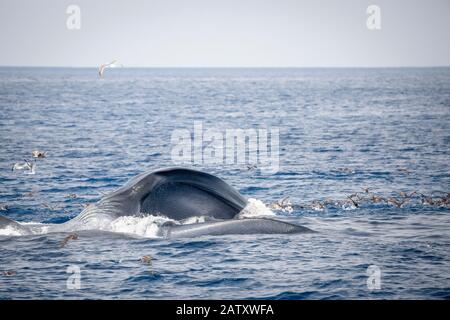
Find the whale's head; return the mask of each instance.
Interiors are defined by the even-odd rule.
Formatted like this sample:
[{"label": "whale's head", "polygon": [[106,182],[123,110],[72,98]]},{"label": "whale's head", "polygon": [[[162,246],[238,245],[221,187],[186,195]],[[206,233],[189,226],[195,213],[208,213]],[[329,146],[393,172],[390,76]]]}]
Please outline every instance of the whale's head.
[{"label": "whale's head", "polygon": [[145,213],[164,215],[172,219],[180,220],[194,216],[206,216],[223,219],[234,218],[247,204],[247,200],[236,190],[222,180],[212,175],[203,172],[182,168],[169,168],[150,172],[146,172],[132,178],[125,185],[102,198],[95,206],[97,211],[106,212],[115,217],[127,215],[135,215]]}]

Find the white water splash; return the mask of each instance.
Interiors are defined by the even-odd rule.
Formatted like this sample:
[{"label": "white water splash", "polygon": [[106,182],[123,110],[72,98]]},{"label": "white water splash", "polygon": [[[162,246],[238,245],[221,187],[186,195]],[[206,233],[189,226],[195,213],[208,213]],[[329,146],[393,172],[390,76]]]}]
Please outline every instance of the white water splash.
[{"label": "white water splash", "polygon": [[149,215],[142,217],[126,216],[120,217],[114,220],[108,225],[99,230],[121,233],[129,234],[149,238],[156,238],[158,233],[159,227],[163,224],[169,221],[174,221],[166,217]]},{"label": "white water splash", "polygon": [[263,202],[257,199],[251,198],[250,199],[249,197],[247,206],[239,213],[239,218],[251,218],[261,216],[274,216],[275,214],[271,209],[266,206]]},{"label": "white water splash", "polygon": [[0,236],[21,236],[25,234],[20,230],[17,229],[12,226],[7,226],[1,229],[0,230]]},{"label": "white water splash", "polygon": [[181,224],[186,224],[202,223],[206,221],[206,218],[203,216],[196,216],[192,217],[185,219],[181,221]]}]

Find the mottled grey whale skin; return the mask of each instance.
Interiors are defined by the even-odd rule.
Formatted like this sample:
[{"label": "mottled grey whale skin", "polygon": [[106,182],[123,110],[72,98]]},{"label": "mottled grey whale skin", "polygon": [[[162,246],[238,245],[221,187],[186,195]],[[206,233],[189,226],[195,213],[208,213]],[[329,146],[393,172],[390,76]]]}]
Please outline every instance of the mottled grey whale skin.
[{"label": "mottled grey whale skin", "polygon": [[[73,219],[61,225],[53,225],[48,229],[52,232],[62,232],[82,229],[92,220],[106,222],[114,220],[122,216],[139,216],[147,213],[163,215],[174,220],[181,220],[192,217],[202,216],[215,221],[202,223],[185,225],[169,224],[161,227],[160,235],[168,238],[189,237],[205,235],[272,233],[298,233],[311,232],[310,229],[281,221],[269,219],[235,219],[248,203],[246,199],[235,189],[219,178],[203,172],[182,168],[170,168],[143,173],[129,180],[124,186],[105,196],[97,203],[89,206]],[[0,227],[10,226],[25,232],[26,227],[6,218],[0,218]]]},{"label": "mottled grey whale skin", "polygon": [[305,227],[292,224],[277,220],[265,218],[247,218],[245,219],[234,219],[217,222],[207,222],[189,225],[184,225],[162,226],[159,230],[159,236],[166,238],[176,238],[197,237],[207,235],[228,235],[261,234],[282,234],[305,233],[315,232]]}]

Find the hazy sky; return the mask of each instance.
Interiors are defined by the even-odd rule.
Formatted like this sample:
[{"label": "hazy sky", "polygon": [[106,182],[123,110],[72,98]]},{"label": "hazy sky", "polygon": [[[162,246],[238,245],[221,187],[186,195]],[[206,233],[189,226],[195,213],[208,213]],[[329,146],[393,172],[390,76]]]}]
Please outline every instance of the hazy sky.
[{"label": "hazy sky", "polygon": [[[450,0],[442,0],[274,0],[69,0],[0,0],[0,65],[57,66],[97,66],[102,63],[117,59],[126,66],[181,66],[185,67],[274,66],[296,66],[303,67],[324,66],[450,66]],[[381,7],[381,30],[368,30],[366,9],[371,3]],[[71,3],[81,8],[81,30],[69,30],[66,26],[67,15],[66,10]]]}]

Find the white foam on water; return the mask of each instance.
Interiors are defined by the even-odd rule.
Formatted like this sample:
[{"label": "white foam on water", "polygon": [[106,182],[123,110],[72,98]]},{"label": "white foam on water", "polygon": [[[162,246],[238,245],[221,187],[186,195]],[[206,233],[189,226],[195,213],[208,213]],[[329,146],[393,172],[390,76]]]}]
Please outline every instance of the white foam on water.
[{"label": "white foam on water", "polygon": [[160,216],[149,215],[142,217],[126,216],[120,217],[114,220],[105,227],[100,229],[101,230],[113,232],[130,234],[148,238],[158,238],[158,231],[160,226],[165,223],[172,220],[166,217]]},{"label": "white foam on water", "polygon": [[269,208],[260,200],[252,198],[250,198],[249,197],[247,206],[239,213],[239,218],[251,218],[263,216],[275,216],[275,213]]},{"label": "white foam on water", "polygon": [[168,222],[175,224],[184,225],[206,222],[205,216],[196,216],[185,219],[181,221],[177,221],[161,215],[147,215],[142,217],[128,216],[119,217],[111,222],[107,225],[98,229],[105,231],[129,234],[147,238],[159,238],[159,228],[164,224]]},{"label": "white foam on water", "polygon": [[160,216],[149,215],[140,217],[130,216],[123,216],[113,220],[107,219],[102,219],[102,217],[91,219],[86,223],[75,224],[69,229],[61,229],[57,227],[64,225],[39,223],[33,222],[19,222],[17,223],[27,228],[25,230],[17,228],[12,224],[0,229],[0,236],[12,236],[35,235],[45,234],[57,231],[71,232],[91,230],[98,230],[119,233],[134,235],[149,238],[156,238],[158,233],[159,227],[166,222],[171,221],[178,223],[166,217]]},{"label": "white foam on water", "polygon": [[206,221],[205,217],[203,216],[195,216],[193,217],[192,217],[185,219],[181,221],[181,224],[185,225],[197,223],[202,223]]},{"label": "white foam on water", "polygon": [[12,226],[7,226],[4,228],[0,229],[0,235],[3,236],[20,236],[25,234],[20,230],[17,229]]},{"label": "white foam on water", "polygon": [[0,235],[3,236],[20,236],[34,234],[44,234],[48,233],[50,228],[53,224],[47,224],[35,222],[16,222],[20,225],[26,227],[25,229],[18,229],[16,226],[12,225],[8,225],[0,230]]},{"label": "white foam on water", "polygon": [[342,209],[346,211],[358,209],[357,208],[355,205],[351,204],[343,204],[342,207]]}]

